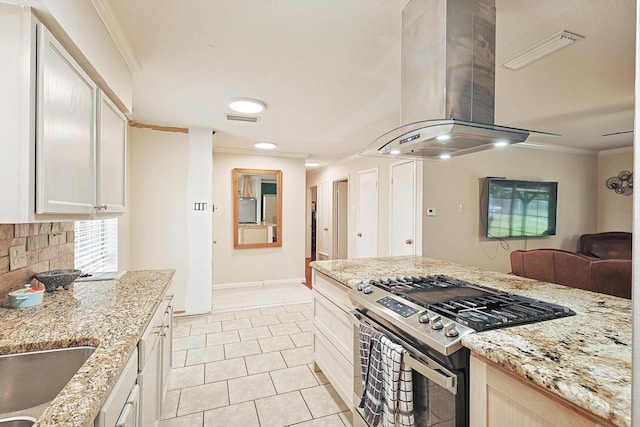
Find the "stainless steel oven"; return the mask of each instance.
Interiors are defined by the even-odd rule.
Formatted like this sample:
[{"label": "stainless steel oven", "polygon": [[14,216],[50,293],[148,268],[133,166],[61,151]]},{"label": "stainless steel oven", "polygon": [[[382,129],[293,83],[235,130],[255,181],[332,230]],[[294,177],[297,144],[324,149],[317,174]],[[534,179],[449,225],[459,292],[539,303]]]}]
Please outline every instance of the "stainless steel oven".
[{"label": "stainless steel oven", "polygon": [[[468,373],[468,351],[461,349],[454,359],[452,365],[448,367],[417,348],[406,338],[401,337],[401,331],[393,331],[393,325],[385,325],[370,318],[355,309],[352,313],[357,321],[354,326],[354,348],[359,348],[359,324],[364,323],[384,334],[392,341],[402,346],[407,352],[403,358],[404,363],[412,369],[414,417],[416,426],[425,427],[460,427],[468,425],[466,406],[468,397],[467,377]],[[369,427],[365,420],[362,410],[358,405],[363,394],[363,382],[359,367],[360,363],[359,351],[354,353],[354,404],[356,408],[354,415],[354,427]]]},{"label": "stainless steel oven", "polygon": [[[484,330],[512,326],[568,316],[576,314],[566,307],[490,288],[443,275],[434,275],[375,280],[360,283],[357,288],[349,291],[348,295],[356,310],[352,312],[355,321],[354,348],[359,349],[359,326],[363,323],[385,335],[389,339],[405,348],[404,363],[412,369],[413,390],[412,395],[416,427],[460,427],[469,425],[468,413],[469,391],[469,352],[460,342],[465,335]],[[360,354],[357,350],[354,359],[354,406],[358,406],[363,392],[363,384],[360,372]],[[354,414],[354,426],[368,426],[358,407]]]}]

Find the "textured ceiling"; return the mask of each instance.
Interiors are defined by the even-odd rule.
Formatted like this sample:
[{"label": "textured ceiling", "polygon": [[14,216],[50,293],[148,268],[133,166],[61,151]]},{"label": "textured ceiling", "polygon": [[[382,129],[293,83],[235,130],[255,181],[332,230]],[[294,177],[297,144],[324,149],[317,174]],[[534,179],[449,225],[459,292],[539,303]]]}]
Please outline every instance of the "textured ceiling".
[{"label": "textured ceiling", "polygon": [[[250,151],[255,141],[272,141],[278,144],[277,152],[298,154],[323,163],[344,158],[360,151],[378,136],[400,125],[400,46],[401,12],[408,0],[106,0],[143,69],[134,75],[134,120],[156,124],[186,127],[211,127],[222,135],[217,145]],[[632,145],[632,134],[604,138],[601,134],[628,131],[633,129],[635,1],[629,0],[496,0],[496,124],[561,133],[561,138],[540,138],[537,142],[596,151]],[[513,54],[562,29],[581,34],[587,38],[518,71],[509,71],[500,65]],[[228,99],[241,96],[261,99],[269,105],[256,124],[226,121]]]}]

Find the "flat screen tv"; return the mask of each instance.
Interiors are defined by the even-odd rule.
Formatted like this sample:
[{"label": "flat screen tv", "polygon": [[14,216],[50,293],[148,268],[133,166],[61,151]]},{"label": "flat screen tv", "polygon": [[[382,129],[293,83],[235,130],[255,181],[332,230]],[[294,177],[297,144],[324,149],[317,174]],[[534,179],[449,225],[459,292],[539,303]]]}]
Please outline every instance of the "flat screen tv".
[{"label": "flat screen tv", "polygon": [[529,181],[498,178],[487,178],[482,188],[481,203],[483,220],[482,224],[486,238],[495,238],[495,239],[540,237],[556,235],[557,192],[558,182]]}]

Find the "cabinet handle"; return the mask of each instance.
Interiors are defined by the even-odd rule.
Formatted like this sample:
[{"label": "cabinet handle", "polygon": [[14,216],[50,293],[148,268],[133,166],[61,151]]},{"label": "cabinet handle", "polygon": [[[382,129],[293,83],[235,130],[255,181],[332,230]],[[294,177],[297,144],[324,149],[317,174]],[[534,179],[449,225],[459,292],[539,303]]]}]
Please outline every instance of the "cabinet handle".
[{"label": "cabinet handle", "polygon": [[411,244],[413,243],[412,239],[407,239],[405,242],[405,243],[410,245]]},{"label": "cabinet handle", "polygon": [[122,427],[126,426],[126,423],[128,419],[132,409],[136,403],[138,399],[139,389],[139,385],[135,384],[133,389],[128,397],[124,408],[120,416],[116,422],[115,427]]},{"label": "cabinet handle", "polygon": [[133,402],[127,402],[122,412],[115,425],[115,427],[125,427],[133,406]]},{"label": "cabinet handle", "polygon": [[362,233],[357,233],[357,237],[362,237]]},{"label": "cabinet handle", "polygon": [[101,205],[95,206],[95,209],[99,211],[102,210],[106,210],[108,209],[108,205],[106,204]]}]

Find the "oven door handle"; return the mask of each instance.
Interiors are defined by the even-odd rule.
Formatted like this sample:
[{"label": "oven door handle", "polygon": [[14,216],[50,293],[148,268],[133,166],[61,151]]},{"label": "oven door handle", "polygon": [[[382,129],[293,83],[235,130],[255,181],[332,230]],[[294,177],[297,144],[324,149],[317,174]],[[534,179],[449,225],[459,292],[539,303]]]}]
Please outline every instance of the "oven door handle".
[{"label": "oven door handle", "polygon": [[433,369],[425,365],[420,361],[416,359],[406,352],[403,356],[403,360],[405,364],[425,377],[451,392],[455,394],[457,390],[456,383],[456,379],[439,370]]},{"label": "oven door handle", "polygon": [[[457,394],[457,377],[450,375],[443,369],[436,367],[429,366],[429,362],[420,360],[413,356],[410,351],[418,352],[417,350],[407,344],[403,343],[402,345],[405,350],[403,357],[405,364],[425,377],[454,394]],[[356,326],[361,322],[365,321],[366,317],[356,310],[352,310],[351,314],[357,319]],[[389,335],[397,341],[402,341],[386,330],[382,332]]]}]

